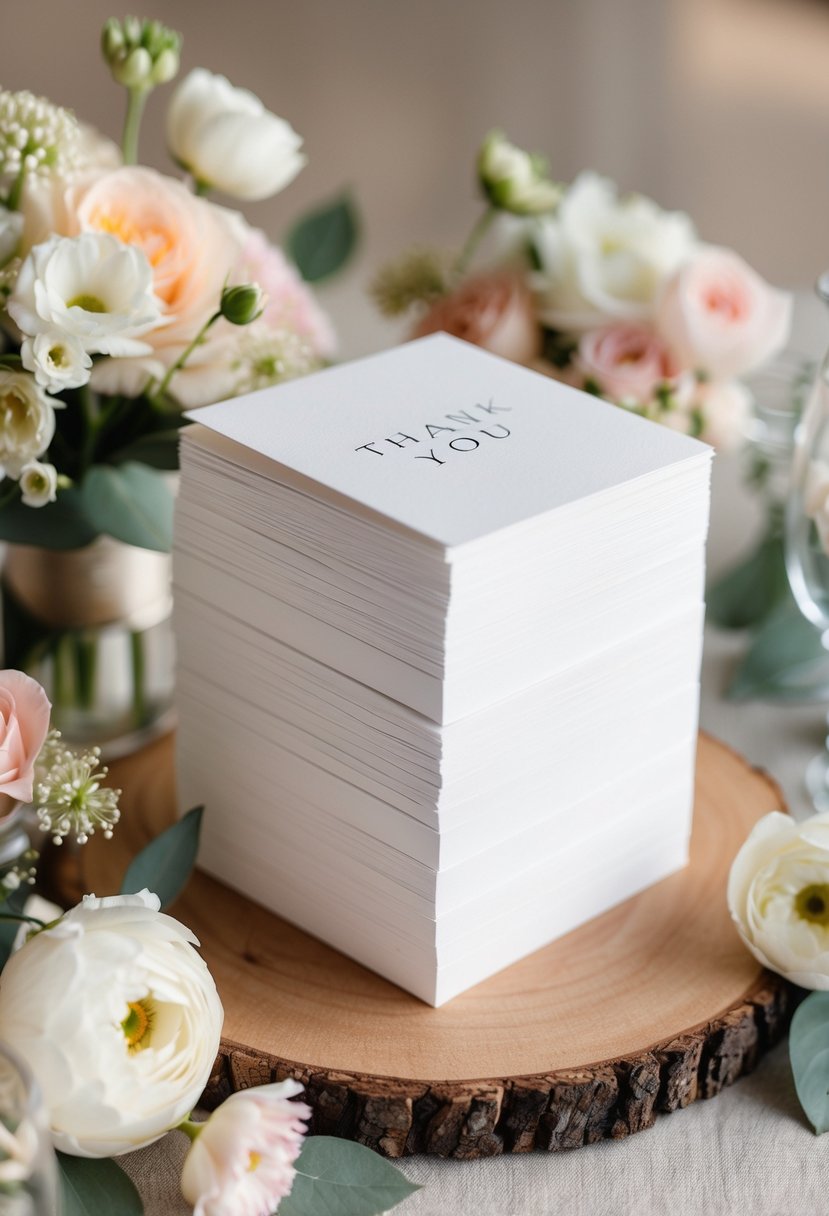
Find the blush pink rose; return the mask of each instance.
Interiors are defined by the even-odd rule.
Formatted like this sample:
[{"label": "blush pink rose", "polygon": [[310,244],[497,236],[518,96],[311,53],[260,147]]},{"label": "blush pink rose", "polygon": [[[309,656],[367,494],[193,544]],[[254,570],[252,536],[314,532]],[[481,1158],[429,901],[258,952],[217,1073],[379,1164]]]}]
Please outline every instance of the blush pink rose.
[{"label": "blush pink rose", "polygon": [[256,282],[262,289],[267,297],[261,321],[270,329],[294,333],[306,342],[315,354],[323,358],[330,358],[336,351],[336,340],[332,325],[307,286],[279,248],[272,245],[261,231],[251,229],[233,277],[235,282]]},{"label": "blush pink rose", "polygon": [[700,438],[720,451],[734,450],[744,441],[747,435],[753,407],[752,395],[745,385],[736,380],[706,382],[698,386],[696,403],[701,415],[702,427]]},{"label": "blush pink rose", "polygon": [[631,401],[642,403],[649,401],[658,385],[673,380],[679,371],[668,349],[652,329],[642,324],[622,322],[605,326],[581,336],[573,364],[581,383],[593,382],[604,396],[614,401]]},{"label": "blush pink rose", "polygon": [[657,306],[657,328],[682,365],[705,372],[714,379],[725,380],[745,374],[778,352],[786,344],[791,326],[792,296],[771,287],[741,257],[729,250],[709,246],[694,254],[667,282]]},{"label": "blush pink rose", "polygon": [[454,292],[436,302],[416,326],[412,337],[419,337],[442,331],[520,364],[531,364],[540,353],[541,335],[530,292],[518,276],[506,273],[480,274],[468,279]]},{"label": "blush pink rose", "polygon": [[43,689],[37,681],[17,670],[8,669],[0,671],[0,794],[21,802],[31,802],[33,796],[34,766],[49,729],[51,705]]}]

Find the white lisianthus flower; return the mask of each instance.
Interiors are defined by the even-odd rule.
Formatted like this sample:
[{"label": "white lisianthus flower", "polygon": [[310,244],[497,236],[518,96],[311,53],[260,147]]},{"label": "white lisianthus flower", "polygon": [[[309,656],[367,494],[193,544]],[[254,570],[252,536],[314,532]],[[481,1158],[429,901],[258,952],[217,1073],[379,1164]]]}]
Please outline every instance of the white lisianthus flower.
[{"label": "white lisianthus flower", "polygon": [[307,162],[301,151],[302,139],[285,120],[267,111],[260,100],[252,92],[233,87],[227,79],[203,69],[195,69],[188,74],[175,90],[167,113],[167,138],[171,154],[200,183],[217,188],[238,199],[253,201],[271,196],[289,184]]},{"label": "white lisianthus flower", "polygon": [[50,393],[82,386],[87,383],[91,375],[92,360],[79,339],[56,330],[36,334],[34,338],[24,338],[21,347],[21,359],[24,367],[33,373],[37,382]]},{"label": "white lisianthus flower", "polygon": [[194,1216],[262,1216],[275,1210],[280,1200],[291,1192],[295,1173],[294,1163],[301,1149],[305,1132],[304,1122],[312,1113],[307,1105],[289,1100],[302,1093],[302,1086],[291,1079],[232,1094],[211,1116],[201,1129],[189,1151],[183,1167],[181,1186],[184,1197],[195,1209]]},{"label": "white lisianthus flower", "polygon": [[563,193],[562,187],[548,178],[546,163],[542,157],[525,151],[508,141],[500,131],[491,131],[484,142],[478,155],[478,174],[483,191],[496,208],[521,216],[538,215],[550,211],[558,205]]},{"label": "white lisianthus flower", "polygon": [[146,890],[138,894],[99,899],[89,895],[55,925],[32,936],[6,963],[0,986],[0,1038],[28,1063],[41,1088],[56,1148],[70,1154],[89,1157],[115,1156],[154,1142],[188,1115],[203,1092],[218,1050],[223,1013],[213,979],[194,946],[198,944],[190,930],[159,910],[159,899]]},{"label": "white lisianthus flower", "polygon": [[161,310],[153,289],[152,269],[143,250],[104,232],[89,232],[73,238],[55,237],[33,248],[22,264],[7,307],[10,314],[24,335],[33,339],[38,334],[59,332],[76,341],[86,352],[122,356],[146,354],[150,348],[138,338],[161,323]]},{"label": "white lisianthus flower", "polygon": [[774,812],[759,820],[733,861],[728,884],[728,908],[743,940],[759,962],[800,986],[809,989],[829,989],[829,813],[819,814],[799,824],[786,814]]},{"label": "white lisianthus flower", "polygon": [[55,500],[57,495],[57,470],[53,465],[36,461],[32,461],[24,466],[21,471],[19,481],[24,505],[35,508],[42,507]]},{"label": "white lisianthus flower", "polygon": [[55,408],[62,404],[47,395],[30,374],[0,366],[0,468],[5,476],[17,478],[25,465],[41,456],[49,446],[55,431]]},{"label": "white lisianthus flower", "polygon": [[541,319],[554,329],[581,332],[613,319],[640,321],[653,317],[661,287],[695,248],[695,234],[690,219],[683,213],[665,212],[649,199],[636,195],[620,197],[614,183],[593,173],[582,173],[568,189],[554,217],[540,220],[533,238],[541,268],[533,280],[539,295]]}]

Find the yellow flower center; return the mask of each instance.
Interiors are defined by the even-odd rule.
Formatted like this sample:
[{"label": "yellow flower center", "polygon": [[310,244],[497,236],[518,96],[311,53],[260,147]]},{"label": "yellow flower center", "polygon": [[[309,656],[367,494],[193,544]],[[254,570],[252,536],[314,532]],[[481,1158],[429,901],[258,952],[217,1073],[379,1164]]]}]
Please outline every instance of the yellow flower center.
[{"label": "yellow flower center", "polygon": [[69,308],[78,307],[88,312],[95,313],[107,313],[107,308],[104,302],[98,297],[85,293],[81,293],[69,301],[67,305]]},{"label": "yellow flower center", "polygon": [[154,1011],[151,1001],[146,999],[136,1002],[128,1002],[128,1014],[120,1024],[130,1053],[134,1053],[142,1050],[149,1046],[154,1015]]},{"label": "yellow flower center", "polygon": [[795,897],[795,910],[800,917],[808,921],[829,928],[829,883],[815,883],[807,886],[800,890]]},{"label": "yellow flower center", "polygon": [[256,1170],[261,1163],[262,1159],[262,1155],[254,1150],[249,1152],[248,1172],[252,1172]]},{"label": "yellow flower center", "polygon": [[48,358],[53,367],[60,368],[66,365],[68,361],[64,347],[59,345],[55,345],[48,350]]}]

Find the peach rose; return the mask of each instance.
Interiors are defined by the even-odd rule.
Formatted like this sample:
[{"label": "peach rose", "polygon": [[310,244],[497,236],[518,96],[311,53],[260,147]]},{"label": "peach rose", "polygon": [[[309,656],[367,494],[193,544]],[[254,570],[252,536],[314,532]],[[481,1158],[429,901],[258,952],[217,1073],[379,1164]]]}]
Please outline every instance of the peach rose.
[{"label": "peach rose", "polygon": [[144,250],[152,268],[154,292],[160,301],[166,322],[146,337],[152,354],[136,358],[104,360],[96,365],[92,383],[102,391],[135,395],[144,389],[149,376],[161,377],[218,307],[223,287],[240,257],[248,229],[236,215],[194,195],[181,183],[147,168],[130,166],[86,175],[66,189],[62,234],[72,235],[86,231],[104,231]]},{"label": "peach rose", "polygon": [[490,272],[469,278],[454,292],[436,302],[416,326],[412,337],[420,337],[436,332],[443,331],[517,363],[528,364],[539,355],[541,335],[535,316],[532,298],[528,289],[517,275]]},{"label": "peach rose", "polygon": [[703,371],[715,379],[727,379],[745,374],[778,352],[787,342],[791,324],[792,298],[790,294],[772,288],[738,255],[726,249],[707,247],[694,254],[667,282],[657,307],[657,328],[682,365]]},{"label": "peach rose", "polygon": [[33,795],[34,767],[49,728],[51,705],[43,689],[37,681],[17,670],[8,669],[0,671],[0,794],[21,802],[31,802]]},{"label": "peach rose", "polygon": [[585,333],[580,339],[574,362],[582,383],[592,382],[604,396],[614,401],[643,403],[650,400],[657,385],[674,379],[678,371],[667,348],[651,328],[643,324],[621,322]]}]

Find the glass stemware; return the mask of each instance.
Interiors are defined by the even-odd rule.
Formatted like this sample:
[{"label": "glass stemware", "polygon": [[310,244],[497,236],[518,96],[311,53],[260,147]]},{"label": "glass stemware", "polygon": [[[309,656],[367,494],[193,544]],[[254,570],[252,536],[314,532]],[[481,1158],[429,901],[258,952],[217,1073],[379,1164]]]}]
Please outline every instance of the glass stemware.
[{"label": "glass stemware", "polygon": [[38,1088],[26,1067],[7,1049],[0,1044],[0,1212],[5,1216],[53,1216],[60,1211],[57,1165]]},{"label": "glass stemware", "polygon": [[[829,651],[829,352],[819,368],[816,380],[796,433],[790,490],[786,508],[785,533],[786,567],[792,591],[802,614],[819,629],[824,647]],[[829,811],[829,738],[824,748],[808,765],[806,783],[817,811]],[[817,294],[829,306],[829,271],[817,281]]]}]

